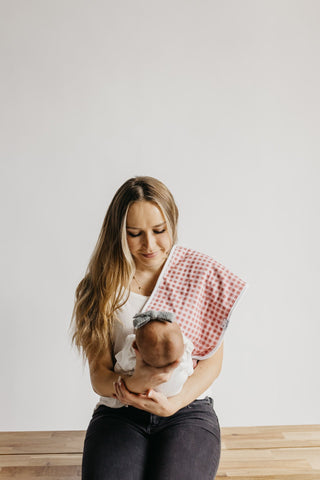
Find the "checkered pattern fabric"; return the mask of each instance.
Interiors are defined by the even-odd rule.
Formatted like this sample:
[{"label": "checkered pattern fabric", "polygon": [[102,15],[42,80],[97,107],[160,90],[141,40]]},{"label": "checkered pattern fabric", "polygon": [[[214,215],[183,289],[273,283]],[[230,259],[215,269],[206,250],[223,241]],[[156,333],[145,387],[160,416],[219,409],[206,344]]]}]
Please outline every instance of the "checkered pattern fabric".
[{"label": "checkered pattern fabric", "polygon": [[175,245],[172,250],[156,286],[143,311],[152,310],[158,311],[163,310],[173,312],[183,332],[194,344],[193,358],[202,359],[211,356],[220,344],[224,333],[228,324],[230,315],[235,304],[245,287],[245,282],[229,271],[223,266],[210,257],[191,249]]}]

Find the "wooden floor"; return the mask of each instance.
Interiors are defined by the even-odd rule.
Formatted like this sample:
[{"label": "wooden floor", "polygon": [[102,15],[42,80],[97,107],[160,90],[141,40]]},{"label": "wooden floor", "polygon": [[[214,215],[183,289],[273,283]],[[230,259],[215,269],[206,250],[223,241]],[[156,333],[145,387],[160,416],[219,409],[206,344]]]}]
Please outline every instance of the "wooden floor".
[{"label": "wooden floor", "polygon": [[[320,425],[307,425],[303,426],[282,426],[222,428],[222,455],[218,473],[216,480],[230,479],[239,480],[320,480]],[[63,431],[61,432],[16,432],[0,433],[0,479],[43,480],[68,480],[81,478],[81,455],[84,437],[84,432],[78,431]]]}]

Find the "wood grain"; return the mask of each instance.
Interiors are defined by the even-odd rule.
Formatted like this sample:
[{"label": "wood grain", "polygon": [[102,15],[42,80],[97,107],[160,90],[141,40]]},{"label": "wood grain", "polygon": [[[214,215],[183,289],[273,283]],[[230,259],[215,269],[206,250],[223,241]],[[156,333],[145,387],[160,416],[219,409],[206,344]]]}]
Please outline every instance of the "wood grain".
[{"label": "wood grain", "polygon": [[41,432],[34,431],[32,432],[4,432],[0,433],[0,455],[7,454],[30,454],[34,453],[38,454],[51,453],[49,454],[60,453],[82,453],[85,431],[39,431]]}]

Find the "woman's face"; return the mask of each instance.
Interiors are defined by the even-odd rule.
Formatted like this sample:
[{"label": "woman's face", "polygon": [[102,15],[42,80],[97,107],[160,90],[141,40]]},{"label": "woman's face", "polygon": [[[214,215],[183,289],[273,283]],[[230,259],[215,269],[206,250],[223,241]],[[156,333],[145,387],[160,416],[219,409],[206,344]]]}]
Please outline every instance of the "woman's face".
[{"label": "woman's face", "polygon": [[128,246],[136,264],[136,268],[141,270],[148,269],[155,270],[161,267],[165,261],[172,246],[172,244],[165,219],[161,211],[157,205],[148,201],[136,201],[129,207],[126,226]]}]

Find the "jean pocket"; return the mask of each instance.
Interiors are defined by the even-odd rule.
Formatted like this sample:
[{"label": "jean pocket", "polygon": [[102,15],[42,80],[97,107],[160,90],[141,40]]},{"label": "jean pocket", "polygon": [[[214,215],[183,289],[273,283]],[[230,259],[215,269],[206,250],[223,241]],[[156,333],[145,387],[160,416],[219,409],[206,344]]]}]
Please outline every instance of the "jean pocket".
[{"label": "jean pocket", "polygon": [[192,402],[188,405],[187,404],[187,408],[195,408],[207,405],[211,406],[213,409],[213,400],[212,398],[207,396],[208,397],[206,397],[202,399],[197,399]]}]

